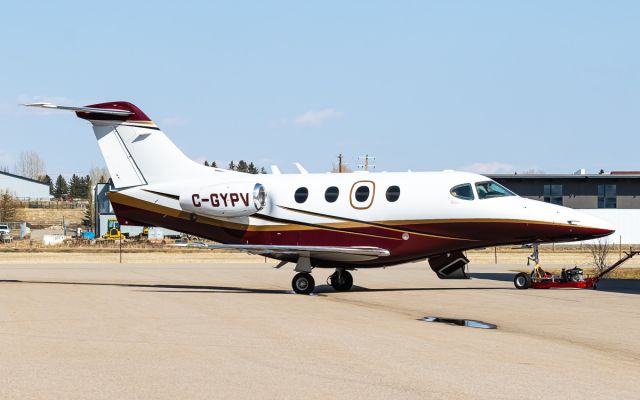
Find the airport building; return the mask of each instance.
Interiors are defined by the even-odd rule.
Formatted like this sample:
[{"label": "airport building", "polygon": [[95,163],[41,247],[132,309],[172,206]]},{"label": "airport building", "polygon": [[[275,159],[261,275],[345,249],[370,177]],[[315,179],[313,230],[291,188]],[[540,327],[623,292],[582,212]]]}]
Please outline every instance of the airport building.
[{"label": "airport building", "polygon": [[50,200],[49,186],[39,181],[6,172],[0,172],[0,189],[2,192],[7,191],[15,197],[21,200]]},{"label": "airport building", "polygon": [[[111,181],[108,183],[100,183],[94,186],[94,193],[95,237],[101,237],[106,234],[109,226],[109,221],[116,221],[117,218],[107,194],[113,189]],[[168,236],[173,237],[180,236],[180,233],[172,230],[160,227],[149,227],[149,239],[161,239]],[[143,231],[145,227],[131,225],[121,226],[122,233],[131,236],[139,236]]]},{"label": "airport building", "polygon": [[523,197],[533,199],[577,209],[610,222],[615,226],[616,232],[609,238],[610,242],[629,244],[640,244],[640,177],[640,171],[613,171],[607,174],[586,174],[582,169],[573,174],[494,174],[488,176]]}]

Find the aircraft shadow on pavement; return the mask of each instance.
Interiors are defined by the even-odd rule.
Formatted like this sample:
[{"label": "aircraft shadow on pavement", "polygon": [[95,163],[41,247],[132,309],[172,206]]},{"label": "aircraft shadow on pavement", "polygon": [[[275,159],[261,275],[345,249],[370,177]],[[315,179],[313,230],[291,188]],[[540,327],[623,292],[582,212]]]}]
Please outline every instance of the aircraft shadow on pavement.
[{"label": "aircraft shadow on pavement", "polygon": [[[223,294],[232,293],[261,294],[292,294],[293,290],[248,288],[228,286],[196,285],[162,284],[109,283],[93,282],[39,281],[11,280],[0,280],[0,283],[59,285],[107,286],[118,287],[127,287],[137,289],[143,289],[148,292],[175,293],[219,293]],[[454,290],[496,290],[494,289],[506,290],[504,288],[488,287],[430,287],[422,288],[418,287],[406,288],[367,288],[354,285],[350,292],[391,292],[414,291],[431,291]],[[336,293],[334,289],[328,285],[318,285],[313,294]]]},{"label": "aircraft shadow on pavement", "polygon": [[474,279],[484,279],[498,281],[512,282],[516,273],[468,273],[469,276]]},{"label": "aircraft shadow on pavement", "polygon": [[[603,279],[598,282],[598,291],[609,292],[632,294],[640,294],[640,280],[630,279]],[[484,279],[498,281],[507,281],[512,282],[515,275],[515,273],[471,273],[468,275],[475,279]]]}]

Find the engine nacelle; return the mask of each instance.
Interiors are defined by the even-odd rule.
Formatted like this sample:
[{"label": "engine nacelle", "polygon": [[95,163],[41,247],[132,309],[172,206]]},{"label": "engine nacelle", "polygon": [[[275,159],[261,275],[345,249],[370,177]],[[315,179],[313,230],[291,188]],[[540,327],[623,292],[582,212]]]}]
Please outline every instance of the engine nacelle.
[{"label": "engine nacelle", "polygon": [[191,212],[195,214],[214,217],[236,217],[249,216],[261,210],[265,206],[266,200],[266,193],[262,184],[258,183],[250,183],[236,182],[234,183],[227,183],[209,186],[181,194],[179,199],[180,207],[185,211]]}]

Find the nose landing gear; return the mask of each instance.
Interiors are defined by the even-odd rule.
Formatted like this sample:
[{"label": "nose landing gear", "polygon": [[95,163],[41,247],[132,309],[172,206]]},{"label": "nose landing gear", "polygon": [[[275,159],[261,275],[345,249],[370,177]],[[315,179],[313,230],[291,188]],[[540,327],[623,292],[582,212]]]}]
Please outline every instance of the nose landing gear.
[{"label": "nose landing gear", "polygon": [[328,277],[327,283],[332,286],[335,290],[339,292],[344,291],[349,291],[353,284],[353,278],[349,271],[348,271],[343,268],[337,268],[333,274]]}]

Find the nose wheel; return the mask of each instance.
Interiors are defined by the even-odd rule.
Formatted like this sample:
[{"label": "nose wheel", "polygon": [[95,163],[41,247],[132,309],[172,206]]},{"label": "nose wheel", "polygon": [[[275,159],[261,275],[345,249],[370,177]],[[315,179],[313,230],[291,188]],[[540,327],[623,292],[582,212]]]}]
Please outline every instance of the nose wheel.
[{"label": "nose wheel", "polygon": [[328,277],[328,282],[336,291],[340,292],[344,291],[348,291],[352,288],[353,284],[353,278],[349,271],[348,271],[339,267],[333,274]]},{"label": "nose wheel", "polygon": [[307,295],[312,293],[315,287],[315,282],[311,274],[304,272],[302,272],[295,275],[292,281],[292,287],[295,293],[300,294],[305,294]]}]

